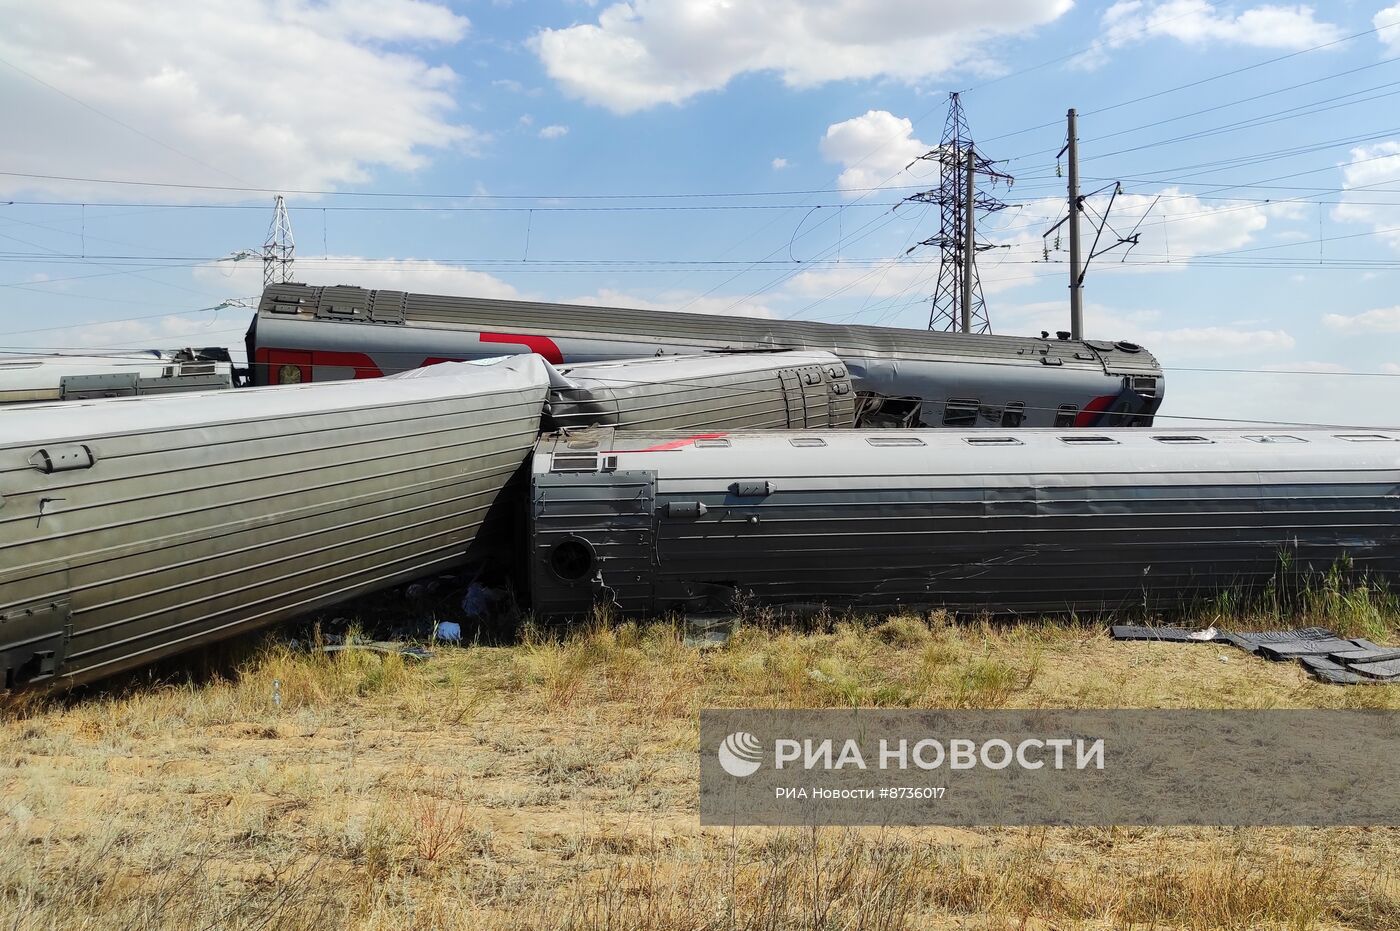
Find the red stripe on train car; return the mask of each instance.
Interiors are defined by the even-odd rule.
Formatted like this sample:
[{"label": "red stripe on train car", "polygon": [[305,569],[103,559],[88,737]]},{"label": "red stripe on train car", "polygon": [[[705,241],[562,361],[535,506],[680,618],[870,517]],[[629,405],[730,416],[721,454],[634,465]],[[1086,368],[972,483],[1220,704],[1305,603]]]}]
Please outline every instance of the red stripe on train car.
[{"label": "red stripe on train car", "polygon": [[382,377],[383,373],[372,359],[363,353],[346,352],[288,350],[260,347],[255,351],[254,362],[258,369],[261,383],[274,385],[281,383],[279,376],[282,366],[293,365],[299,369],[301,383],[316,381],[317,369],[324,367],[342,367],[354,369],[354,378],[361,379]]},{"label": "red stripe on train car", "polygon": [[636,449],[612,449],[606,451],[609,453],[628,453],[676,450],[687,446],[698,440],[706,440],[724,438],[728,433],[707,433],[697,434],[647,447]]},{"label": "red stripe on train car", "polygon": [[546,361],[556,364],[562,364],[564,360],[562,352],[552,339],[544,336],[525,334],[493,333],[482,332],[480,336],[480,342],[487,343],[514,344],[524,346],[534,353],[542,356]]},{"label": "red stripe on train car", "polygon": [[1096,415],[1108,409],[1117,399],[1117,395],[1107,395],[1097,397],[1088,402],[1076,416],[1074,422],[1075,427],[1084,427],[1095,426],[1098,420]]},{"label": "red stripe on train car", "polygon": [[332,351],[314,351],[312,362],[314,369],[328,366],[337,367],[346,367],[354,369],[354,379],[381,378],[384,374],[371,357],[363,353]]}]

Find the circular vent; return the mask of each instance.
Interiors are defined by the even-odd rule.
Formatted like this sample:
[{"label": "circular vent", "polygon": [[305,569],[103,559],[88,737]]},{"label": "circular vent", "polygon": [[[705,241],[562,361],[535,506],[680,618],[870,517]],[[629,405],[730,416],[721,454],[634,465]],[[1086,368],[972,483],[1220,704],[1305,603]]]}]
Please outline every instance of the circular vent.
[{"label": "circular vent", "polygon": [[561,541],[553,548],[549,557],[549,566],[557,577],[566,582],[578,582],[592,576],[596,561],[594,551],[588,543],[579,539],[572,538]]},{"label": "circular vent", "polygon": [[1119,350],[1130,353],[1136,353],[1142,351],[1142,346],[1128,341],[1118,341],[1113,344]]}]

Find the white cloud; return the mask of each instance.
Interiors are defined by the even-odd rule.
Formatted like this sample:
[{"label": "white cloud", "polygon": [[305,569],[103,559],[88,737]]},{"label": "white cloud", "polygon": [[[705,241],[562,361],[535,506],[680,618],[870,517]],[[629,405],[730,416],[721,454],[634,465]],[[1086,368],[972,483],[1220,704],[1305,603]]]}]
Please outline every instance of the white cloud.
[{"label": "white cloud", "polygon": [[[843,191],[854,191],[893,183],[911,161],[928,151],[932,147],[913,136],[912,122],[907,118],[897,117],[885,110],[870,110],[861,116],[830,125],[820,143],[821,152],[827,160],[840,164],[844,169],[836,181]],[[936,186],[936,177],[929,183]]]},{"label": "white cloud", "polygon": [[[1206,201],[1171,186],[1154,193],[1120,194],[1113,202],[1111,221],[1114,228],[1125,234],[1136,228],[1140,243],[1127,254],[1126,264],[1161,266],[1165,263],[1244,248],[1256,242],[1259,236],[1277,221],[1295,220],[1303,216],[1305,206],[1298,203],[1261,204],[1247,201]],[[1047,227],[1064,213],[1064,201],[1056,197],[1030,202],[1019,216],[1018,226],[1042,220]],[[1037,229],[1015,241],[1020,249],[1040,250],[1042,242]],[[1108,209],[1108,195],[1088,199],[1092,215]],[[1115,251],[1107,261],[1117,262],[1125,253]],[[1093,237],[1092,227],[1081,226],[1083,235]],[[1067,250],[1067,238],[1060,236],[1061,253]],[[1053,249],[1055,236],[1048,240]]]},{"label": "white cloud", "polygon": [[620,291],[605,288],[588,295],[568,298],[564,302],[593,306],[607,306],[665,311],[770,318],[778,316],[771,308],[759,300],[718,295],[710,296],[700,296],[692,292],[674,291],[663,293],[654,298],[646,298]]},{"label": "white cloud", "polygon": [[[320,189],[365,182],[377,167],[409,172],[424,167],[433,148],[472,149],[484,136],[452,119],[455,72],[421,57],[426,46],[455,43],[467,33],[470,23],[441,4],[424,0],[291,0],[237,4],[208,0],[153,5],[134,0],[28,2],[0,0],[0,56],[59,91],[11,71],[0,85],[0,110],[25,131],[7,135],[6,168],[39,174],[155,180],[194,184]],[[86,187],[6,178],[5,190],[44,188],[74,195]],[[130,189],[149,199],[158,189],[102,188],[108,198]],[[213,193],[171,191],[160,196],[206,199]]]},{"label": "white cloud", "polygon": [[[1233,358],[1240,355],[1286,351],[1295,347],[1296,339],[1283,329],[1251,327],[1243,323],[1201,326],[1164,326],[1162,313],[1154,310],[1127,311],[1091,304],[1085,310],[1085,332],[1090,338],[1125,339],[1145,345],[1165,364],[1178,364],[1192,360]],[[1068,328],[1068,305],[1061,300],[1019,305],[998,305],[994,310],[994,318],[1000,321],[999,333],[1032,333],[1044,330],[1051,332]]]},{"label": "white cloud", "polygon": [[1072,7],[1072,0],[1003,0],[997,3],[969,3],[964,0],[829,0],[823,3],[783,0],[629,0],[604,7],[595,23],[541,30],[531,42],[550,76],[570,95],[623,114],[666,103],[678,104],[702,92],[717,90],[744,72],[776,72],[789,87],[806,88],[835,80],[886,77],[912,82],[960,71],[986,72],[991,66],[988,42],[1000,36],[1019,34],[1056,19]]},{"label": "white cloud", "polygon": [[1161,37],[1170,38],[1193,46],[1215,43],[1275,49],[1299,50],[1339,39],[1345,34],[1339,26],[1317,20],[1314,7],[1304,4],[1288,5],[1262,4],[1235,14],[1217,9],[1219,5],[1202,0],[1162,0],[1158,2],[1143,0],[1120,0],[1104,12],[1101,22],[1103,33],[1090,50],[1075,60],[1080,66],[1094,67],[1103,63],[1111,50]]},{"label": "white cloud", "polygon": [[[367,258],[356,256],[331,256],[325,259],[301,259],[294,264],[295,281],[313,285],[353,284],[362,287],[413,291],[423,293],[505,299],[524,299],[515,287],[494,276],[465,267],[412,258]],[[255,259],[239,262],[236,266],[222,265],[195,269],[195,278],[203,285],[216,288],[228,295],[256,295],[262,291],[262,262]]]},{"label": "white cloud", "polygon": [[1377,37],[1392,53],[1400,51],[1400,26],[1395,25],[1400,23],[1400,4],[1380,10],[1373,18],[1372,22],[1374,27],[1378,30]]},{"label": "white cloud", "polygon": [[120,349],[171,348],[183,346],[233,346],[237,340],[237,333],[247,329],[247,311],[231,308],[218,312],[208,311],[185,315],[174,314],[150,319],[83,323],[59,330],[47,330],[21,337],[19,344],[43,347],[59,343],[66,349]]},{"label": "white cloud", "polygon": [[521,94],[531,97],[537,97],[541,95],[543,89],[536,87],[527,87],[519,81],[514,79],[504,78],[506,79],[496,79],[491,81],[491,86],[513,93]]},{"label": "white cloud", "polygon": [[[1341,201],[1333,210],[1331,216],[1336,221],[1370,226],[1373,230],[1380,231],[1379,238],[1392,248],[1400,249],[1400,225],[1394,205],[1377,204],[1378,195],[1400,192],[1400,141],[1388,140],[1366,146],[1357,147],[1351,151],[1351,161],[1342,168],[1343,190]],[[1357,189],[1366,189],[1360,196],[1350,192]]]},{"label": "white cloud", "polygon": [[556,124],[551,124],[541,128],[538,134],[540,138],[548,140],[557,139],[567,135],[569,131],[569,127],[564,125]]},{"label": "white cloud", "polygon": [[788,167],[789,163],[787,159],[782,157],[776,157],[772,159],[771,164],[772,169],[777,170],[782,170]]},{"label": "white cloud", "polygon": [[1400,305],[1386,308],[1373,309],[1356,314],[1345,314],[1329,313],[1323,316],[1323,323],[1331,329],[1350,334],[1379,333],[1389,333],[1400,332]]}]

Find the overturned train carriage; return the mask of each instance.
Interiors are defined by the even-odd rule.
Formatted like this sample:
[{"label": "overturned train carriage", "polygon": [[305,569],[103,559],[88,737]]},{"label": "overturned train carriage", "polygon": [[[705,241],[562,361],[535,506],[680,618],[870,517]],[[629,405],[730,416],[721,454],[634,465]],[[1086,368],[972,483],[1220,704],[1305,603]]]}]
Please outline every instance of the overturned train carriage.
[{"label": "overturned train carriage", "polygon": [[437,570],[460,560],[502,487],[531,453],[550,379],[542,361],[526,356],[491,366],[444,366],[429,377],[27,406],[0,413],[0,689],[47,681],[70,683],[105,675]]},{"label": "overturned train carriage", "polygon": [[542,416],[561,429],[607,424],[697,430],[788,427],[810,430],[851,425],[854,395],[842,362],[827,353],[780,352],[621,362],[555,369],[537,356],[520,356],[479,365],[441,364],[374,382],[346,382],[18,407],[0,412],[0,689],[40,683],[72,683],[105,675],[440,570],[486,549],[499,562],[501,548],[513,546],[528,483],[522,467],[537,438]]},{"label": "overturned train carriage", "polygon": [[532,464],[529,572],[534,611],[545,616],[578,616],[599,602],[632,615],[732,610],[735,601],[777,606],[887,609],[920,606],[1011,613],[1173,608],[1225,590],[1252,590],[1326,571],[1340,562],[1381,582],[1400,583],[1400,432],[1294,431],[1030,431],[1001,435],[966,431],[784,432],[694,436],[604,429],[542,438]]},{"label": "overturned train carriage", "polygon": [[446,360],[470,360],[507,353],[536,352],[557,365],[722,350],[801,349],[832,352],[847,365],[860,398],[858,421],[867,426],[1029,427],[1038,426],[1141,426],[1149,424],[1164,395],[1163,371],[1151,353],[1133,343],[943,333],[920,330],[431,295],[343,286],[317,287],[289,283],[268,286],[246,340],[255,384],[377,377]]}]

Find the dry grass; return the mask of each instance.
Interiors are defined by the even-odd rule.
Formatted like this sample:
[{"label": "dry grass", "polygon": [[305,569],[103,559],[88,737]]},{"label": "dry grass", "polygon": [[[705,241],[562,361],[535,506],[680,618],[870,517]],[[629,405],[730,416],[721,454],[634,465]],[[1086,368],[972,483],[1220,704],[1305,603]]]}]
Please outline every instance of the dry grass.
[{"label": "dry grass", "polygon": [[195,685],[146,685],[18,704],[0,722],[0,929],[577,928],[581,929],[992,928],[1400,928],[1400,829],[1010,829],[712,830],[697,826],[697,709],[708,706],[1071,707],[1400,707],[1400,687],[1342,688],[1313,684],[1296,665],[1265,663],[1225,647],[1113,643],[1099,627],[1066,623],[999,626],[905,616],[876,624],[748,625],[723,649],[699,651],[669,625],[599,624],[564,638],[531,629],[517,646],[446,649],[419,666],[374,653],[306,654],[267,645],[232,675]]}]

